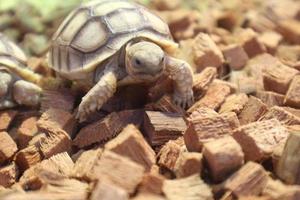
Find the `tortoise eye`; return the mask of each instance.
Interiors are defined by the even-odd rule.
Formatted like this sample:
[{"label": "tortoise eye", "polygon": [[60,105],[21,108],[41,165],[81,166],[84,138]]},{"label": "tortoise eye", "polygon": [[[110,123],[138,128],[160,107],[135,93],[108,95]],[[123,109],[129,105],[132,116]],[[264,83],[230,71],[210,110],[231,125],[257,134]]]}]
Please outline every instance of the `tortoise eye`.
[{"label": "tortoise eye", "polygon": [[141,65],[141,61],[139,59],[135,59],[135,64],[137,65]]},{"label": "tortoise eye", "polygon": [[164,60],[164,57],[162,57],[161,62],[165,61]]}]

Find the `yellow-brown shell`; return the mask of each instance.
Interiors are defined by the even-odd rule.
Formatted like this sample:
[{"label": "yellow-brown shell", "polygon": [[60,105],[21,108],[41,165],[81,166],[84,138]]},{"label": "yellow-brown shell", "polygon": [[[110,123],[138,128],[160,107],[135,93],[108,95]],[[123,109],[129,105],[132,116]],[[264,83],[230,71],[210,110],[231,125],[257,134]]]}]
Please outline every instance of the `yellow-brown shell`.
[{"label": "yellow-brown shell", "polygon": [[95,0],[81,6],[72,12],[65,20],[54,35],[51,47],[48,56],[49,65],[56,71],[69,76],[84,72],[91,72],[101,63],[119,51],[121,47],[134,38],[146,38],[158,44],[167,52],[172,52],[177,48],[177,44],[173,41],[167,24],[158,17],[142,6],[125,0]]},{"label": "yellow-brown shell", "polygon": [[19,67],[24,68],[25,65],[27,61],[27,59],[25,55],[21,49],[9,39],[4,35],[0,33],[0,66],[11,67]]}]

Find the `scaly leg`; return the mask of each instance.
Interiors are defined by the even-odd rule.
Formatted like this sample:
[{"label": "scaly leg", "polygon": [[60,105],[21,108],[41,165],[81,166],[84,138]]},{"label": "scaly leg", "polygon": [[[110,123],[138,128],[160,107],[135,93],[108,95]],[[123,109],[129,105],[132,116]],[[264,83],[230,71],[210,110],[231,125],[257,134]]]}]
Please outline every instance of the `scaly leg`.
[{"label": "scaly leg", "polygon": [[82,99],[82,101],[79,106],[78,112],[76,117],[81,122],[85,121],[88,115],[93,112],[101,108],[104,103],[108,101],[107,100],[113,96],[116,91],[117,85],[117,74],[112,70],[106,70],[97,83]]},{"label": "scaly leg", "polygon": [[9,87],[9,86],[11,83],[13,79],[13,78],[9,73],[3,72],[0,71],[0,98],[5,96],[7,94]]},{"label": "scaly leg", "polygon": [[21,105],[32,106],[37,106],[40,102],[42,90],[40,87],[33,83],[23,80],[18,80],[20,81],[16,81],[13,86],[13,95],[14,99],[17,103]]},{"label": "scaly leg", "polygon": [[194,100],[192,87],[193,85],[193,73],[191,68],[189,64],[184,61],[170,57],[166,57],[166,71],[169,76],[174,80],[175,84],[174,92],[173,97],[175,104],[181,106],[182,108],[186,108],[191,106],[193,104]]}]

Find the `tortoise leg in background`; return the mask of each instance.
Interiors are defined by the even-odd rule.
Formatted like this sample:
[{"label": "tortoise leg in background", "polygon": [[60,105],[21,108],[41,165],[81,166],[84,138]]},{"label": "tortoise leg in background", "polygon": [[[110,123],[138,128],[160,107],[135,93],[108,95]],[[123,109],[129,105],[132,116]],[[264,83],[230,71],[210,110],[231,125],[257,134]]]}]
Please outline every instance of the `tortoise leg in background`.
[{"label": "tortoise leg in background", "polygon": [[5,96],[8,92],[9,86],[11,83],[13,79],[13,78],[9,73],[3,72],[0,71],[0,98]]},{"label": "tortoise leg in background", "polygon": [[184,108],[190,107],[193,104],[194,100],[192,87],[193,85],[193,73],[191,68],[188,63],[182,60],[176,59],[172,57],[167,56],[166,59],[166,71],[169,76],[174,80],[175,84],[174,92],[173,97],[174,103]]},{"label": "tortoise leg in background", "polygon": [[19,80],[15,82],[13,86],[13,97],[16,102],[21,105],[30,106],[37,106],[40,102],[42,90],[40,87],[33,83],[23,80]]},{"label": "tortoise leg in background", "polygon": [[83,97],[81,102],[79,106],[78,112],[76,118],[81,122],[85,120],[89,114],[101,108],[103,104],[107,102],[107,100],[113,96],[116,91],[117,85],[117,75],[114,70],[106,70],[94,87]]}]

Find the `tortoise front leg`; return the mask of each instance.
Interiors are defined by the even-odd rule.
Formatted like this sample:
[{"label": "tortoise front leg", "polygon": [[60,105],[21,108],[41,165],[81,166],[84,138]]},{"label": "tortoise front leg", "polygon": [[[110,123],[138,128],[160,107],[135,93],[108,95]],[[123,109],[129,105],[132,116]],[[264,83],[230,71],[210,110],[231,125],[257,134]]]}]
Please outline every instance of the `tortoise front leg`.
[{"label": "tortoise front leg", "polygon": [[19,80],[15,82],[13,86],[13,96],[15,101],[20,105],[31,106],[35,106],[39,105],[41,98],[42,89],[37,85],[33,83],[23,80]]},{"label": "tortoise front leg", "polygon": [[85,121],[88,115],[96,110],[101,108],[104,103],[108,101],[107,100],[113,96],[116,91],[117,85],[117,74],[112,70],[111,70],[104,72],[104,73],[100,78],[96,85],[83,97],[81,102],[79,106],[78,112],[76,118],[81,122]]},{"label": "tortoise front leg", "polygon": [[0,101],[0,110],[3,110],[15,107],[17,104],[10,100],[5,99],[5,100]]},{"label": "tortoise front leg", "polygon": [[173,58],[174,57],[167,56],[166,61],[166,71],[170,77],[174,80],[175,84],[173,99],[174,103],[184,108],[190,107],[193,104],[194,100],[192,87],[193,85],[193,73],[189,64],[185,61]]},{"label": "tortoise front leg", "polygon": [[7,94],[9,87],[9,86],[11,83],[13,79],[13,78],[9,73],[3,72],[0,71],[0,98],[5,96]]}]

